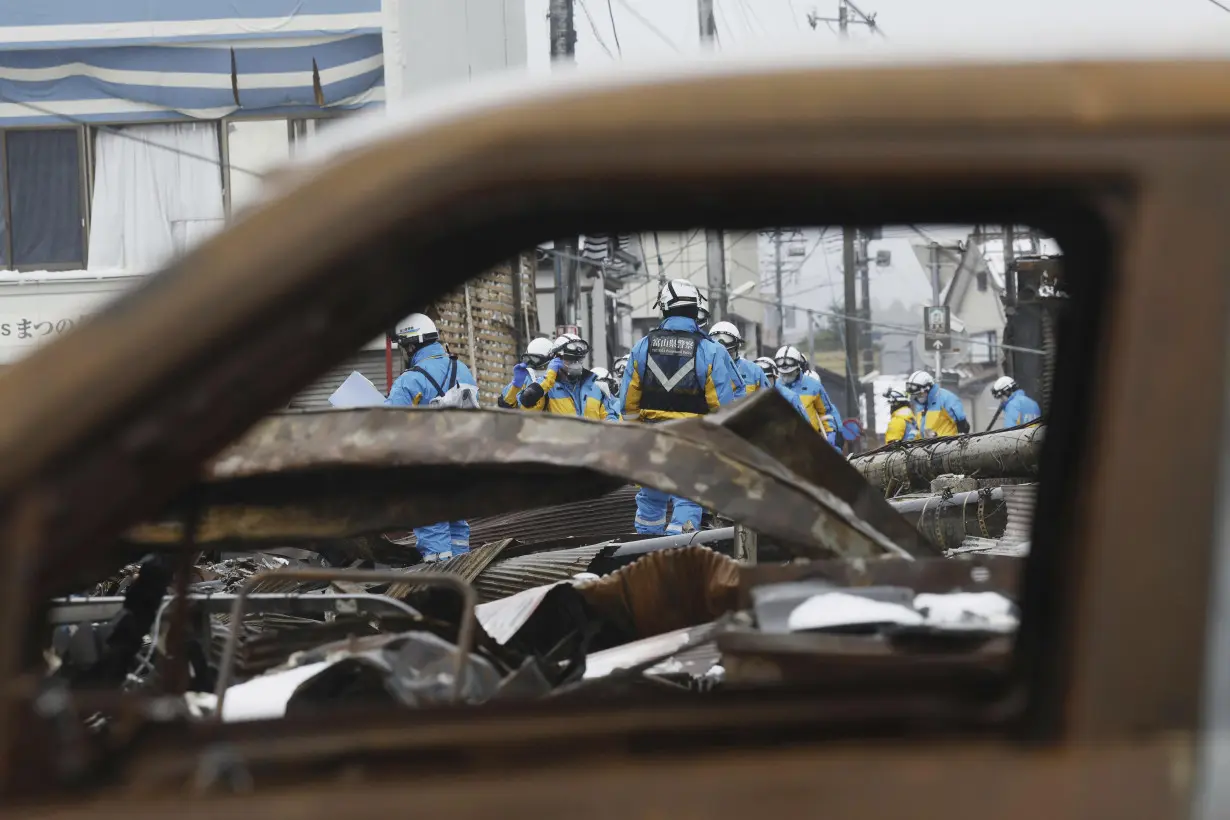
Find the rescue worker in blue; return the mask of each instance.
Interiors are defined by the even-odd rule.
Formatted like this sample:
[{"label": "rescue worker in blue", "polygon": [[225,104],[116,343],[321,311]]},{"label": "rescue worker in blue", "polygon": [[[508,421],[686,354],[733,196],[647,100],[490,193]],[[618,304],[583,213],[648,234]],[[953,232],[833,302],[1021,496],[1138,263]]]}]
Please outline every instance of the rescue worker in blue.
[{"label": "rescue worker in blue", "polygon": [[890,415],[885,436],[885,444],[897,441],[911,441],[919,438],[919,432],[915,417],[910,407],[910,400],[905,394],[898,390],[890,388],[883,394],[890,407]]},{"label": "rescue worker in blue", "polygon": [[906,391],[909,396],[921,438],[950,437],[970,432],[970,427],[961,400],[955,394],[935,384],[933,375],[925,371],[915,371],[907,380]]},{"label": "rescue worker in blue", "polygon": [[1036,421],[1041,418],[1041,410],[1039,404],[1030,398],[1026,394],[1011,377],[1005,376],[998,379],[992,386],[991,392],[992,396],[1001,402],[1000,411],[1004,428],[1016,427]]},{"label": "rescue worker in blue", "polygon": [[593,373],[584,367],[584,360],[590,351],[589,342],[570,334],[558,337],[554,346],[553,356],[544,374],[521,390],[517,401],[524,410],[543,411],[556,414],[571,415],[599,420],[618,421],[620,416],[609,407]]},{"label": "rescue worker in blue", "polygon": [[813,428],[824,436],[829,443],[836,448],[841,449],[837,439],[840,415],[818,378],[807,373],[806,360],[794,346],[783,346],[777,352],[774,359],[778,372],[778,383],[782,383],[797,395],[808,412],[808,416]]},{"label": "rescue worker in blue", "polygon": [[[696,322],[703,300],[697,288],[685,279],[674,279],[662,286],[657,304],[664,318],[660,326],[637,343],[631,353],[620,390],[625,420],[649,423],[707,415],[734,400],[733,384],[739,379],[725,349],[707,337]],[[697,530],[700,526],[703,508],[693,501],[642,486],[637,496],[636,532],[648,534],[675,534]],[[667,518],[667,500],[673,506],[669,524]]]},{"label": "rescue worker in blue", "polygon": [[519,363],[513,367],[513,380],[504,387],[497,399],[497,406],[506,409],[514,409],[518,407],[516,396],[529,383],[534,381],[542,375],[552,356],[553,342],[545,337],[539,337],[530,342]]},{"label": "rescue worker in blue", "polygon": [[[750,394],[769,385],[765,374],[757,364],[742,357],[743,340],[736,326],[730,322],[723,321],[714,325],[708,336],[723,346],[731,357],[734,368],[741,378],[743,385],[743,393]],[[737,398],[743,395],[736,389]]]},{"label": "rescue worker in blue", "polygon": [[775,363],[771,357],[758,357],[754,363],[761,372],[766,388],[772,388],[787,399],[804,420],[811,424],[811,419],[807,411],[798,395],[778,381],[778,371]]},{"label": "rescue worker in blue", "polygon": [[619,396],[619,385],[614,376],[603,367],[594,367],[592,371],[598,386],[605,396],[604,403],[609,413],[613,413],[618,418],[622,418],[622,402]]},{"label": "rescue worker in blue", "polygon": [[[432,320],[423,314],[412,314],[397,334],[398,344],[409,354],[410,366],[394,383],[386,400],[385,405],[408,407],[424,407],[445,394],[455,384],[476,385],[473,375],[465,364],[449,354],[439,340],[439,334]],[[426,563],[444,560],[469,551],[470,526],[465,520],[439,523],[414,529],[418,550]]]}]

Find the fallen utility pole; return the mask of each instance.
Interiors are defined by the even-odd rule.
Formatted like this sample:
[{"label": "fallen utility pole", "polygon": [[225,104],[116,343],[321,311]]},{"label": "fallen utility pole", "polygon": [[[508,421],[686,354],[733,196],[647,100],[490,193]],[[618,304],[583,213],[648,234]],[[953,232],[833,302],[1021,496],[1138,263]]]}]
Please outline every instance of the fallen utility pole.
[{"label": "fallen utility pole", "polygon": [[888,501],[893,509],[916,526],[919,532],[933,544],[943,550],[960,547],[966,537],[997,539],[1003,537],[1007,525],[1008,511],[1002,488],[997,487],[959,493],[948,496],[939,494]]},{"label": "fallen utility pole", "polygon": [[897,444],[852,458],[849,462],[869,483],[882,489],[888,494],[903,488],[928,489],[931,480],[941,475],[964,475],[980,478],[1024,478],[1037,476],[1045,430],[1044,424],[966,436],[924,440],[902,445]]}]

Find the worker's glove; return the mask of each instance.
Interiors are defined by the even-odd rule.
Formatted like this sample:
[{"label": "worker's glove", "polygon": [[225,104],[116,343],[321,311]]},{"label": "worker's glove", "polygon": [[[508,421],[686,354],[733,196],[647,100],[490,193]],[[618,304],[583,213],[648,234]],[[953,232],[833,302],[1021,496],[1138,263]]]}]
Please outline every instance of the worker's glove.
[{"label": "worker's glove", "polygon": [[524,363],[517,363],[513,369],[513,386],[518,389],[522,388],[527,382],[531,380],[528,366]]},{"label": "worker's glove", "polygon": [[554,373],[558,378],[565,369],[566,368],[562,359],[557,357],[552,360],[548,366],[548,370],[553,373]]}]

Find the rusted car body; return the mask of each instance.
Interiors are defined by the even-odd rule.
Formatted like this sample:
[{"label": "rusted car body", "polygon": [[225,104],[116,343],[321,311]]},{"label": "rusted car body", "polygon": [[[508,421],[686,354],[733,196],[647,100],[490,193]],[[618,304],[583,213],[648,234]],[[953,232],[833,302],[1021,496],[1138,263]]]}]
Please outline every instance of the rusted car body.
[{"label": "rusted car body", "polygon": [[[868,66],[852,70],[795,65],[708,69],[594,85],[579,80],[447,113],[418,126],[390,127],[365,145],[290,180],[283,194],[69,336],[3,375],[0,426],[0,624],[0,768],[9,791],[23,794],[5,816],[263,817],[422,816],[887,816],[907,811],[921,817],[1189,817],[1201,782],[1202,703],[1222,463],[1215,439],[1141,434],[1141,397],[1199,397],[1183,409],[1187,428],[1221,430],[1227,311],[1224,238],[1230,215],[1230,67],[1222,62]],[[1009,671],[994,677],[953,666],[943,678],[913,675],[908,663],[848,682],[689,704],[525,706],[395,717],[366,715],[252,726],[149,727],[137,703],[106,769],[69,788],[52,765],[77,743],[63,712],[39,706],[31,647],[43,599],[77,577],[116,566],[125,533],[191,492],[206,462],[304,384],[405,313],[534,241],[584,230],[930,221],[1037,224],[1063,243],[1072,278],[1073,318],[1062,330],[1057,409],[1046,430],[1034,547],[1023,576],[1024,619]],[[244,780],[219,771],[255,773],[261,790],[242,795]]]}]

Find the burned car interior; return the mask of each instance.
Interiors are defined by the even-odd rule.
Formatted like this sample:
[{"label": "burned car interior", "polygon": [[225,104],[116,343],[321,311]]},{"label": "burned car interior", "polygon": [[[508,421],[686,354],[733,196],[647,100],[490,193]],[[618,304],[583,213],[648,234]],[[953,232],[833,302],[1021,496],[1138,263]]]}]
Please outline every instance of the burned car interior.
[{"label": "burned car interior", "polygon": [[[12,805],[165,798],[189,792],[209,802],[255,792],[272,811],[342,811],[335,795],[304,809],[310,791],[277,803],[303,781],[382,784],[408,776],[422,787],[422,812],[498,806],[493,794],[451,795],[444,780],[462,773],[525,796],[550,764],[594,765],[556,794],[589,805],[638,781],[655,807],[687,806],[681,787],[646,771],[673,754],[687,783],[728,781],[692,805],[714,817],[755,806],[755,787],[808,771],[852,817],[889,809],[866,770],[925,780],[922,794],[949,795],[956,775],[926,776],[929,754],[984,772],[988,784],[1009,782],[994,762],[1029,757],[1015,782],[1039,791],[1116,771],[1141,771],[1142,805],[1169,813],[1180,803],[1160,771],[1176,747],[1146,742],[1111,764],[1082,757],[1082,746],[1196,731],[1213,522],[1208,491],[1169,480],[1178,474],[1216,477],[1216,448],[1140,434],[1128,408],[1137,390],[1189,391],[1197,372],[1221,372],[1223,349],[1196,340],[1224,334],[1225,278],[1213,256],[1174,242],[1226,216],[1223,130],[1166,132],[1167,104],[1134,91],[1132,66],[914,69],[909,88],[929,106],[893,107],[892,68],[855,71],[826,86],[823,69],[693,77],[523,102],[384,137],[291,176],[283,193],[0,380],[10,411],[0,417],[0,584],[7,634],[0,649],[0,774]],[[1043,424],[895,445],[846,457],[826,444],[775,390],[761,391],[706,417],[658,424],[621,424],[495,409],[410,411],[388,408],[279,412],[298,389],[404,315],[547,237],[595,231],[940,224],[1034,225],[1062,247],[1062,292],[1050,407]],[[718,525],[679,536],[633,538],[603,522],[632,520],[636,485],[679,494],[712,511]],[[408,529],[454,517],[471,520],[471,551],[436,564],[414,561]],[[733,94],[763,101],[755,124],[738,124],[715,105],[709,120],[671,118],[669,101],[684,92],[697,101]],[[944,596],[958,591],[1011,604],[973,629],[943,628]],[[954,81],[1014,83],[1050,116],[1024,123],[1017,107],[960,94]],[[828,595],[877,610],[892,630],[843,630],[811,603]],[[1171,256],[1217,283],[1203,294],[1163,286],[1154,273]],[[988,786],[958,800],[957,817],[986,808]],[[1220,405],[1190,407],[1191,426],[1216,426]],[[539,122],[563,99],[575,116],[553,131]],[[763,750],[741,775],[720,752]],[[1197,105],[1184,123],[1226,122]],[[877,92],[852,116],[853,87]],[[636,769],[601,781],[604,760]],[[1194,372],[1150,366],[1181,355]],[[398,805],[391,789],[369,797],[373,807]],[[789,102],[792,88],[818,103],[802,111]],[[1163,610],[1132,608],[1155,591]],[[1214,88],[1226,80],[1188,69]],[[894,133],[912,127],[909,152]]]}]

